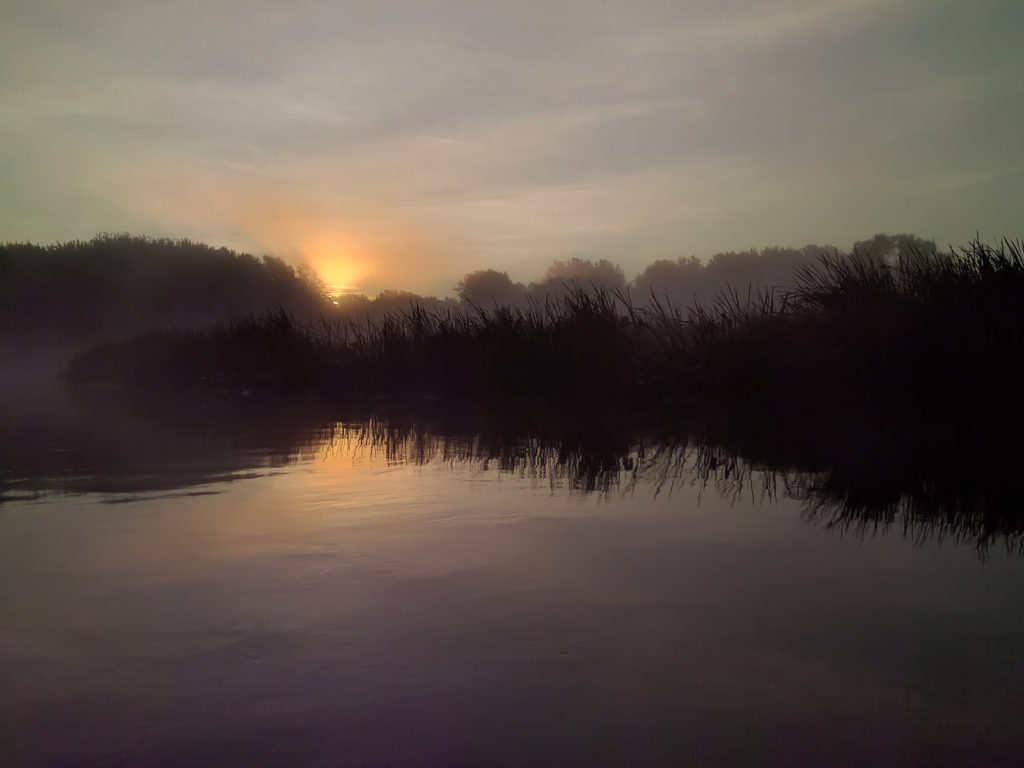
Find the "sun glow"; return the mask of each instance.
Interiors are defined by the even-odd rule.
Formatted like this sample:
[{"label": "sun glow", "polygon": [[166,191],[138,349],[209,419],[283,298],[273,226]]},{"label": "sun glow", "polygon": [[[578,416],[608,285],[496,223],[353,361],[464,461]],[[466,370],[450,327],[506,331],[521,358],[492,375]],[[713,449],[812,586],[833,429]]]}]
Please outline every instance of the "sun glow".
[{"label": "sun glow", "polygon": [[368,260],[359,248],[353,243],[337,238],[325,238],[314,240],[302,248],[302,257],[325,283],[331,295],[360,291],[361,283],[368,275],[367,264]]},{"label": "sun glow", "polygon": [[[401,194],[360,187],[358,195],[349,190],[333,188],[324,192],[322,199],[310,200],[307,193],[280,188],[267,189],[255,184],[241,184],[213,177],[204,170],[186,174],[176,167],[167,169],[166,175],[176,181],[161,193],[147,199],[152,213],[180,223],[183,231],[214,232],[204,237],[246,253],[277,255],[297,267],[307,265],[323,280],[330,295],[365,293],[371,296],[382,290],[395,289],[429,293],[446,291],[464,271],[458,248],[452,247],[448,235],[434,223],[426,223],[405,204]],[[204,206],[196,206],[195,200],[204,200]],[[345,216],[335,214],[337,210],[347,211]]]}]

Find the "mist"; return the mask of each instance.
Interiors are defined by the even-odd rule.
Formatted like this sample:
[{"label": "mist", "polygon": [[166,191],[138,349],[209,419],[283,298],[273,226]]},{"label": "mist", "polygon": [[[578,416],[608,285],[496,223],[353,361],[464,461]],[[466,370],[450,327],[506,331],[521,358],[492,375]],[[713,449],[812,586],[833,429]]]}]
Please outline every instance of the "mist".
[{"label": "mist", "polygon": [[[306,322],[323,316],[370,320],[417,305],[432,309],[463,310],[470,306],[520,306],[562,296],[568,290],[603,289],[628,295],[633,303],[664,302],[682,310],[710,302],[728,289],[742,295],[791,291],[797,282],[797,268],[843,252],[832,246],[772,247],[716,253],[705,262],[692,256],[652,262],[631,277],[609,259],[570,258],[553,262],[543,274],[528,282],[513,281],[507,272],[491,268],[473,269],[453,284],[448,295],[421,295],[397,285],[372,295],[333,291],[312,265],[296,265],[274,255],[257,256],[185,240],[104,234],[88,240],[42,245],[15,243],[0,244],[0,342],[23,356],[55,347],[65,351],[104,341],[118,341],[154,329],[188,329],[228,322],[279,308]],[[909,235],[878,235],[855,243],[853,252],[894,261],[910,253],[935,253],[936,243]]]}]

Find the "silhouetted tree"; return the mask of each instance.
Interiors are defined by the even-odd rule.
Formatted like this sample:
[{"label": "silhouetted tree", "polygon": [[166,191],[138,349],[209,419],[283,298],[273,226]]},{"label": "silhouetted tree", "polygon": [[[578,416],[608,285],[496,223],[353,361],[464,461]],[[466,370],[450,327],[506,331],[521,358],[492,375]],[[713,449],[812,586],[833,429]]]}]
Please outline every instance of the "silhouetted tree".
[{"label": "silhouetted tree", "polygon": [[605,259],[596,262],[576,257],[566,261],[556,261],[546,270],[544,278],[546,281],[555,280],[569,280],[584,281],[612,288],[620,288],[625,286],[625,276],[620,266]]},{"label": "silhouetted tree", "polygon": [[518,305],[524,300],[526,291],[524,286],[519,283],[514,283],[506,272],[501,272],[491,269],[472,271],[456,284],[455,289],[458,296],[462,301],[471,302],[484,306],[494,305]]},{"label": "silhouetted tree", "polygon": [[796,267],[814,262],[822,256],[836,252],[834,248],[811,245],[799,249],[779,247],[716,253],[705,264],[695,257],[656,261],[635,277],[632,285],[633,297],[638,303],[653,299],[679,307],[689,307],[695,304],[707,304],[726,290],[735,291],[741,299],[770,292],[780,295],[796,287]]},{"label": "silhouetted tree", "polygon": [[25,243],[0,244],[0,335],[34,336],[62,341],[128,335],[159,327],[205,325],[279,307],[300,318],[315,317],[328,306],[324,284],[309,268],[296,269],[279,258],[246,254],[183,240],[104,234],[87,241],[73,241],[44,247]]},{"label": "silhouetted tree", "polygon": [[856,242],[853,247],[853,252],[859,256],[889,264],[895,264],[901,261],[908,263],[924,260],[929,261],[935,258],[938,248],[935,242],[907,234],[892,235],[880,233],[869,239]]},{"label": "silhouetted tree", "polygon": [[815,245],[808,245],[801,248],[772,247],[735,252],[727,252],[714,255],[709,261],[707,267],[707,276],[713,291],[717,293],[728,286],[742,296],[770,291],[782,293],[792,290],[796,284],[796,268],[812,263],[824,255],[835,252],[834,248]]},{"label": "silhouetted tree", "polygon": [[632,288],[634,299],[640,303],[652,298],[660,302],[667,302],[677,306],[687,304],[704,291],[705,281],[704,264],[695,256],[679,257],[675,260],[660,260],[653,262],[633,279]]},{"label": "silhouetted tree", "polygon": [[610,291],[619,291],[625,288],[626,284],[625,276],[621,267],[605,259],[594,261],[576,257],[565,261],[556,261],[546,270],[543,280],[530,284],[529,291],[533,297],[542,301],[546,298],[563,296],[568,290],[581,290],[602,289]]}]

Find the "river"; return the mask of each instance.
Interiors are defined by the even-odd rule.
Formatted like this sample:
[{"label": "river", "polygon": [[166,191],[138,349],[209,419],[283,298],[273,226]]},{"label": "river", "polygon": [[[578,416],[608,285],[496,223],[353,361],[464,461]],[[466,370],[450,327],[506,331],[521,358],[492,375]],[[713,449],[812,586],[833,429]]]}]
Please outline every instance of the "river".
[{"label": "river", "polygon": [[991,536],[945,511],[928,519],[928,499],[900,499],[887,521],[855,511],[850,490],[835,494],[836,472],[777,467],[691,439],[585,433],[555,437],[522,427],[512,438],[367,413],[347,418],[152,418],[88,410],[47,420],[8,415],[0,502],[0,763],[10,766],[126,765],[579,766],[1016,765],[1024,745],[1024,561],[1005,525]]}]

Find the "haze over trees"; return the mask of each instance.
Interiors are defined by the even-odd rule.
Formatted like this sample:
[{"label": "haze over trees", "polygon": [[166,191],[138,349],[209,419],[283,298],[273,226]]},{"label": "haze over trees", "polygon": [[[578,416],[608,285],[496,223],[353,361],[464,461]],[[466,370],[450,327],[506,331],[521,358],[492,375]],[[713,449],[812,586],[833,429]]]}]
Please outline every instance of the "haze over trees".
[{"label": "haze over trees", "polygon": [[[125,338],[151,329],[199,327],[281,309],[301,321],[328,318],[372,322],[417,305],[429,311],[458,312],[474,308],[541,306],[573,292],[601,290],[626,297],[635,307],[658,303],[682,311],[696,304],[706,304],[728,289],[741,298],[793,290],[798,268],[831,256],[848,256],[830,246],[808,245],[801,248],[771,247],[716,254],[705,262],[693,256],[651,262],[630,280],[619,265],[606,259],[592,260],[577,257],[556,261],[537,280],[527,283],[514,281],[507,272],[494,269],[472,270],[453,286],[455,297],[423,296],[395,288],[372,297],[357,293],[332,297],[316,273],[272,256],[259,257],[185,240],[155,239],[124,234],[103,234],[92,239],[45,246],[21,243],[0,244],[0,340],[14,336],[42,341],[80,342]],[[887,263],[935,258],[936,243],[909,235],[880,235],[858,242],[853,249],[862,257]]]},{"label": "haze over trees", "polygon": [[46,341],[126,337],[154,327],[203,325],[266,311],[268,307],[281,307],[298,316],[305,316],[328,300],[324,284],[310,269],[296,268],[276,256],[257,257],[186,240],[155,239],[121,234],[102,234],[88,241],[75,241],[46,246],[18,243],[0,244],[0,335],[20,334]]},{"label": "haze over trees", "polygon": [[557,297],[563,295],[569,286],[574,284],[578,288],[598,287],[612,292],[621,291],[626,287],[626,279],[622,267],[605,259],[593,261],[576,257],[565,261],[555,261],[546,271],[542,279],[530,285],[531,294],[543,296],[548,295]]},{"label": "haze over trees", "polygon": [[75,359],[68,368],[71,380],[155,390],[212,389],[227,396],[241,391],[273,397],[298,392],[351,400],[367,398],[517,399],[568,406],[630,403],[657,411],[696,402],[797,404],[831,409],[852,404],[884,410],[926,407],[946,414],[954,405],[967,415],[994,404],[1005,413],[1020,406],[1012,388],[997,386],[1020,378],[1020,340],[1024,339],[1024,243],[1006,240],[994,247],[978,242],[923,262],[904,259],[892,265],[876,254],[836,256],[801,270],[797,287],[784,302],[734,301],[735,293],[683,314],[660,304],[639,308],[620,293],[569,287],[564,295],[522,308],[474,306],[470,312],[432,312],[419,304],[370,324],[334,323],[301,326],[283,311],[193,333],[154,332],[120,345],[103,345]]},{"label": "haze over trees", "polygon": [[492,269],[472,271],[456,284],[455,291],[459,299],[464,302],[485,306],[494,305],[520,305],[527,297],[527,288],[521,283],[514,283],[506,272],[502,272]]},{"label": "haze over trees", "polygon": [[[526,285],[512,281],[508,273],[490,269],[468,273],[454,288],[462,301],[485,307],[496,305],[521,305],[529,301],[542,304],[547,300],[558,299],[570,291],[601,289],[616,294],[628,295],[633,304],[663,303],[679,309],[686,309],[697,303],[707,303],[727,289],[757,295],[765,291],[786,292],[796,287],[796,268],[839,253],[835,247],[810,245],[801,248],[774,247],[716,254],[705,263],[695,256],[658,260],[649,264],[631,280],[627,280],[621,266],[604,259],[596,261],[579,258],[554,262],[541,279]],[[884,253],[886,240],[874,250]]]},{"label": "haze over trees", "polygon": [[539,304],[565,295],[570,290],[602,289],[614,293],[628,294],[631,303],[641,306],[654,302],[663,303],[681,310],[710,302],[728,289],[743,298],[771,293],[779,295],[795,290],[799,268],[836,256],[846,258],[853,254],[892,265],[902,261],[910,262],[933,259],[939,250],[934,242],[905,234],[895,235],[879,234],[855,244],[850,254],[832,246],[811,244],[798,248],[777,246],[717,253],[705,262],[694,256],[653,261],[629,281],[620,266],[605,259],[594,261],[578,257],[553,263],[539,280],[526,284],[513,281],[507,272],[491,269],[472,271],[456,284],[455,291],[460,300],[486,308],[495,305],[519,306],[531,300]]}]

